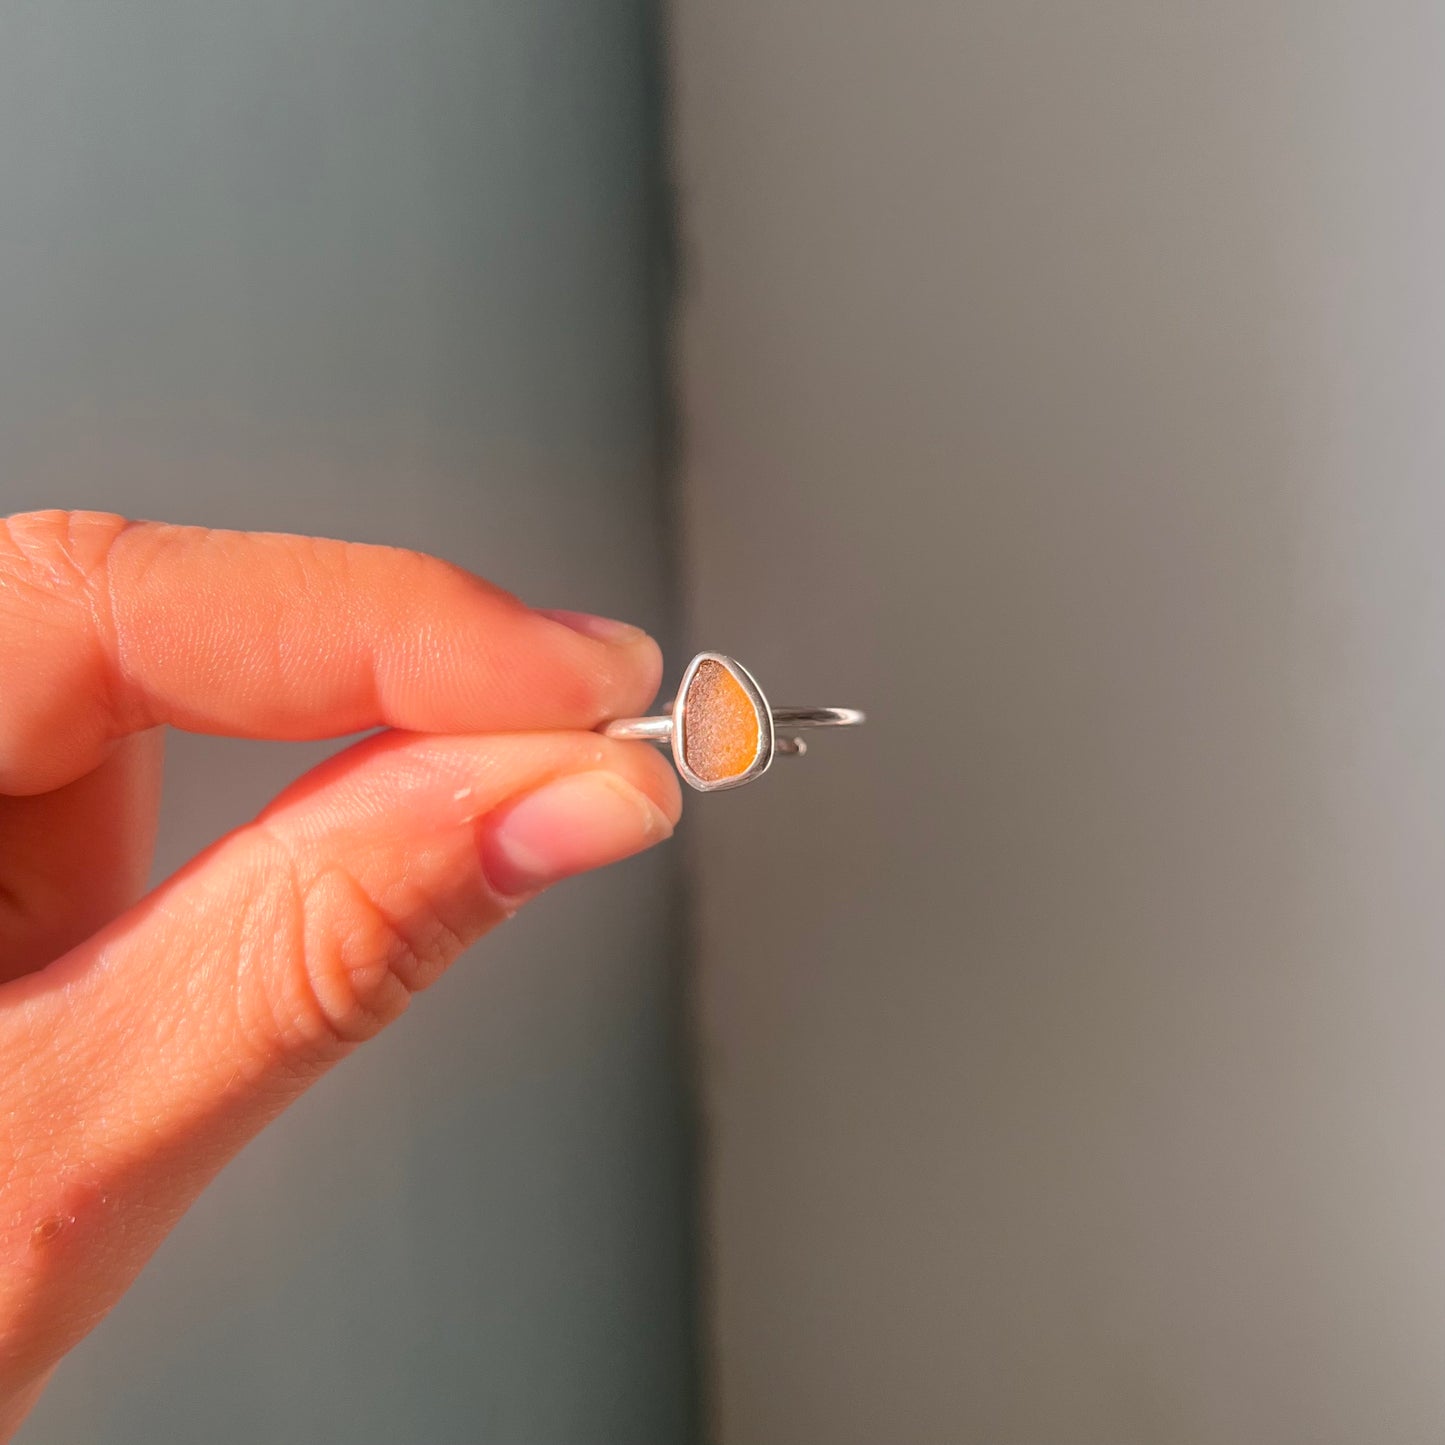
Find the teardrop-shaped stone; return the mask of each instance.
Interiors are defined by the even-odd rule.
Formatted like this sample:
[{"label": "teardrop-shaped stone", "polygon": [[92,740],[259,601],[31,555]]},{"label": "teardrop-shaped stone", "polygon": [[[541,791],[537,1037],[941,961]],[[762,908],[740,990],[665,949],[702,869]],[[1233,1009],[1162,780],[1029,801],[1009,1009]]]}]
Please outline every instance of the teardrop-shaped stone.
[{"label": "teardrop-shaped stone", "polygon": [[740,776],[755,763],[763,730],[755,703],[729,668],[715,660],[705,659],[698,665],[689,684],[684,702],[683,752],[690,769],[704,781],[716,782]]}]

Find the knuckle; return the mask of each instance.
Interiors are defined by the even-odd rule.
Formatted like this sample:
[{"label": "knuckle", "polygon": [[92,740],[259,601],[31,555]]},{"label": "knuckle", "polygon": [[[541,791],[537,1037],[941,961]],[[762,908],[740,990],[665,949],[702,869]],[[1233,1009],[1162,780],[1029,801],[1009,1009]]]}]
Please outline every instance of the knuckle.
[{"label": "knuckle", "polygon": [[111,543],[125,526],[124,520],[106,515],[53,511],[22,514],[0,519],[0,595],[10,612],[55,617],[57,608],[71,626],[77,614],[84,620],[94,620],[101,591],[97,587]]},{"label": "knuckle", "polygon": [[270,986],[261,989],[262,1026],[290,1053],[329,1054],[369,1039],[404,1012],[412,996],[434,982],[464,943],[425,896],[412,891],[383,900],[363,880],[358,871],[334,859],[318,865],[301,856],[294,844],[274,829],[258,823],[266,842],[275,887],[283,893],[288,925],[281,930],[282,950]]},{"label": "knuckle", "polygon": [[69,626],[84,625],[95,643],[106,644],[114,637],[109,588],[109,562],[116,543],[134,524],[112,513],[49,511],[15,515],[0,520],[0,593],[25,610],[51,618],[59,616]]},{"label": "knuckle", "polygon": [[93,711],[91,724],[98,733],[122,731],[130,720],[118,716],[121,694],[113,668],[115,636],[109,586],[109,561],[116,542],[131,525],[123,518],[106,513],[51,511],[0,517],[0,668],[28,682],[0,708],[0,775],[11,781],[28,771],[28,756],[44,747],[64,705],[83,701]]},{"label": "knuckle", "polygon": [[90,601],[106,575],[108,557],[117,539],[133,525],[127,519],[108,513],[55,510],[16,514],[0,520],[0,568],[6,577],[58,596]]}]

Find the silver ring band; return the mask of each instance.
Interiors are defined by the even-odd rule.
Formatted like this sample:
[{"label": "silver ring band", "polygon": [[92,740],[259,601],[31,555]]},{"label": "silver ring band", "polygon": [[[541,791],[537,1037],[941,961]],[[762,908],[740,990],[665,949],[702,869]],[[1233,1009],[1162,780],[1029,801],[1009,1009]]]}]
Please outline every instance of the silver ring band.
[{"label": "silver ring band", "polygon": [[[865,714],[857,709],[831,708],[774,707],[770,709],[775,728],[823,728],[857,726],[865,721]],[[612,738],[670,743],[675,725],[673,714],[614,720],[600,729],[604,735]]]},{"label": "silver ring band", "polygon": [[738,662],[722,654],[704,652],[692,659],[667,714],[614,720],[598,729],[608,738],[647,741],[670,747],[677,767],[684,780],[700,791],[715,791],[738,786],[765,773],[776,754],[800,756],[807,751],[803,739],[791,736],[791,730],[857,726],[866,720],[857,709],[825,707],[770,707],[753,677]]}]

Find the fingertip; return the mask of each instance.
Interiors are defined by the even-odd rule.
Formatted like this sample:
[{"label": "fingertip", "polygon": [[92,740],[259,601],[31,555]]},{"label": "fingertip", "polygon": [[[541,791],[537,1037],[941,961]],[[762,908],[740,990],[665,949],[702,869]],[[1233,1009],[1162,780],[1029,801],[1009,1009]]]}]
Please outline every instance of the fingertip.
[{"label": "fingertip", "polygon": [[653,798],[614,771],[594,770],[557,777],[489,814],[478,824],[478,846],[487,882],[503,897],[523,897],[576,874],[617,862],[670,837],[673,822]]},{"label": "fingertip", "polygon": [[649,634],[644,634],[640,642],[634,645],[638,658],[638,689],[635,702],[629,702],[629,708],[634,708],[640,712],[649,707],[657,696],[662,685],[664,661],[660,646]]},{"label": "fingertip", "polygon": [[539,614],[573,631],[610,645],[629,645],[647,636],[644,630],[629,623],[593,614],[565,609],[537,608]]},{"label": "fingertip", "polygon": [[613,692],[614,717],[643,709],[655,698],[660,687],[664,665],[660,646],[643,628],[615,619],[578,611],[536,608],[537,614],[555,625],[604,645],[608,651],[608,671],[615,685]]},{"label": "fingertip", "polygon": [[619,745],[626,751],[636,770],[633,777],[634,784],[644,791],[668,820],[670,826],[675,828],[683,812],[683,790],[676,772],[668,756],[645,743],[631,742]]}]

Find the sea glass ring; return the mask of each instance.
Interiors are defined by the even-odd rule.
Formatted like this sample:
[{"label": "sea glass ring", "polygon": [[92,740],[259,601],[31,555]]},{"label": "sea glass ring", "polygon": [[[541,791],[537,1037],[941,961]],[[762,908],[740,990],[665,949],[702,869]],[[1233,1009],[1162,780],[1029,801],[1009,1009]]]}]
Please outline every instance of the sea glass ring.
[{"label": "sea glass ring", "polygon": [[844,708],[771,707],[751,674],[735,660],[718,652],[701,652],[691,660],[667,715],[609,721],[600,731],[612,738],[650,741],[670,747],[678,772],[691,787],[707,793],[740,786],[766,773],[776,755],[802,755],[807,750],[803,739],[791,735],[794,729],[854,726],[864,722],[863,712]]}]

